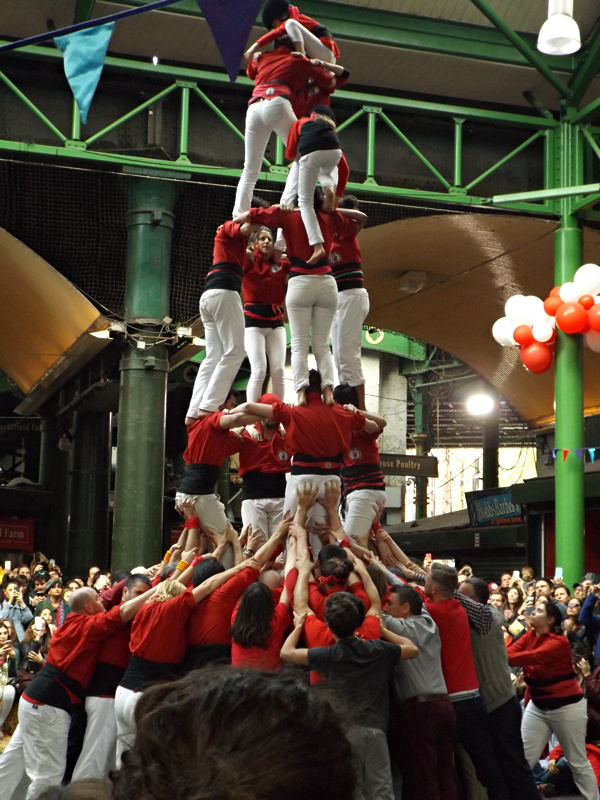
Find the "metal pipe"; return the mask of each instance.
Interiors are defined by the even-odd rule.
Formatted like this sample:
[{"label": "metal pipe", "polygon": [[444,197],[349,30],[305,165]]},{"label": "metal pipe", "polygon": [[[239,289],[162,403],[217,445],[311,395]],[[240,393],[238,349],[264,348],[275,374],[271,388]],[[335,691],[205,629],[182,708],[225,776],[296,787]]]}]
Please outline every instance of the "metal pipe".
[{"label": "metal pipe", "polygon": [[463,144],[463,125],[465,121],[463,118],[454,118],[455,125],[454,130],[454,186],[459,188],[462,184],[462,166]]},{"label": "metal pipe", "polygon": [[181,89],[180,126],[179,131],[179,157],[185,156],[187,158],[188,151],[189,129],[190,88],[189,86],[182,86]]},{"label": "metal pipe", "polygon": [[375,166],[375,137],[376,113],[372,111],[367,111],[368,122],[367,137],[367,161],[366,168],[367,180],[374,180]]}]

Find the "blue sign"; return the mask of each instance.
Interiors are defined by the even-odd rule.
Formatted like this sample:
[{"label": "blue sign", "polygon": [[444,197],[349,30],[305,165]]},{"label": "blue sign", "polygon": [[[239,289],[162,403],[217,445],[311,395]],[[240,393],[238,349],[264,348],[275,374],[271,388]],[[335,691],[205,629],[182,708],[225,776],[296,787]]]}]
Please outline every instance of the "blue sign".
[{"label": "blue sign", "polygon": [[512,491],[500,488],[466,493],[467,506],[471,524],[478,527],[487,526],[517,524],[524,522],[522,506],[512,501]]}]

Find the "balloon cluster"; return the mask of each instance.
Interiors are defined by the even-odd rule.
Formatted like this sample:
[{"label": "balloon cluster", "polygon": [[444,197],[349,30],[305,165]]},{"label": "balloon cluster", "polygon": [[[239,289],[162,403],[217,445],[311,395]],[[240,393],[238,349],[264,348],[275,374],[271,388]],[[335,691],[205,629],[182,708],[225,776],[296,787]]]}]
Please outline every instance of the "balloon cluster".
[{"label": "balloon cluster", "polygon": [[551,367],[556,337],[555,327],[568,334],[583,334],[587,345],[595,352],[600,352],[600,266],[593,264],[585,264],[578,269],[573,280],[553,288],[544,301],[535,296],[514,295],[505,303],[505,316],[494,323],[492,334],[497,342],[504,346],[519,344],[522,364],[531,372],[542,373]]}]

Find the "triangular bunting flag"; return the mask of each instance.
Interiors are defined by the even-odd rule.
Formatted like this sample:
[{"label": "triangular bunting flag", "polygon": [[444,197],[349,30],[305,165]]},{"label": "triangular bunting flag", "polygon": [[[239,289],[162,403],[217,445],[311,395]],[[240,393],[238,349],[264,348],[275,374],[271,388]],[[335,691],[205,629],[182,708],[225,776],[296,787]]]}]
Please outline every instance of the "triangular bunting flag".
[{"label": "triangular bunting flag", "polygon": [[595,461],[595,454],[596,448],[588,448],[588,451],[590,459],[592,463]]},{"label": "triangular bunting flag", "polygon": [[583,452],[583,448],[577,448],[576,450],[576,454],[579,461],[581,461]]},{"label": "triangular bunting flag", "polygon": [[196,0],[209,26],[224,63],[231,82],[235,82],[238,75],[240,64],[252,27],[255,23],[262,0]]},{"label": "triangular bunting flag", "polygon": [[566,462],[569,452],[569,449],[563,449],[563,462]]},{"label": "triangular bunting flag", "polygon": [[66,76],[80,111],[82,124],[86,123],[89,110],[100,79],[108,46],[115,24],[112,22],[63,36],[56,37],[54,41],[64,55],[64,68]]},{"label": "triangular bunting flag", "polygon": [[556,459],[557,453],[557,448],[553,448],[552,451],[552,455],[553,459]]}]

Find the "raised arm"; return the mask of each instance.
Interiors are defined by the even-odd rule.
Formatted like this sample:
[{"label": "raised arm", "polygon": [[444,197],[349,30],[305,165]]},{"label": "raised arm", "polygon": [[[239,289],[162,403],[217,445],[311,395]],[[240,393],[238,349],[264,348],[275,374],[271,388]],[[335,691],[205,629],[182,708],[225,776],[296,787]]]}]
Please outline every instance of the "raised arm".
[{"label": "raised arm", "polygon": [[345,538],[345,533],[339,515],[339,506],[341,490],[339,481],[331,480],[325,482],[324,487],[324,496],[316,502],[322,505],[328,514],[330,530],[336,538]]},{"label": "raised arm", "polygon": [[303,482],[297,486],[296,490],[297,502],[297,507],[294,520],[300,528],[305,528],[308,511],[315,503],[318,492],[318,487],[310,482]]},{"label": "raised arm", "polygon": [[252,558],[244,561],[228,570],[210,577],[198,586],[194,588],[192,592],[195,602],[198,603],[214,591],[224,584],[231,578],[247,567],[255,569],[259,569],[258,562]]},{"label": "raised arm", "polygon": [[373,581],[368,572],[364,563],[354,555],[349,548],[345,548],[347,555],[354,563],[354,571],[359,577],[363,585],[370,603],[370,607],[365,616],[376,616],[381,618],[382,612],[381,599]]},{"label": "raised arm", "polygon": [[297,646],[304,624],[307,615],[306,612],[300,613],[295,609],[294,616],[294,628],[287,638],[284,642],[280,652],[280,658],[287,663],[302,665],[308,665],[308,649],[298,649]]},{"label": "raised arm", "polygon": [[262,568],[272,557],[278,546],[284,543],[288,535],[292,521],[290,517],[283,517],[274,533],[260,548],[257,552],[254,557],[259,564],[259,568]]}]

